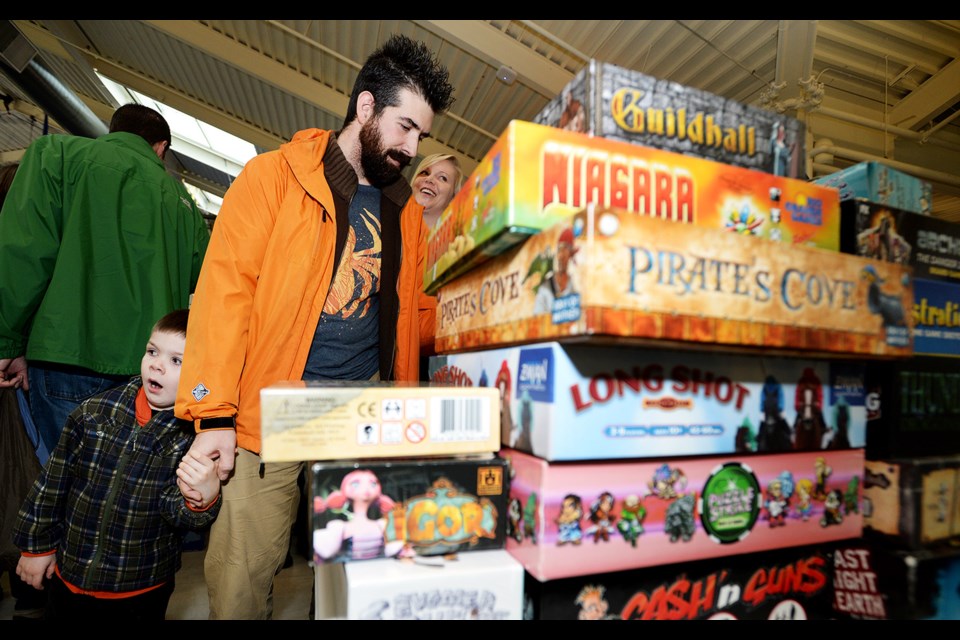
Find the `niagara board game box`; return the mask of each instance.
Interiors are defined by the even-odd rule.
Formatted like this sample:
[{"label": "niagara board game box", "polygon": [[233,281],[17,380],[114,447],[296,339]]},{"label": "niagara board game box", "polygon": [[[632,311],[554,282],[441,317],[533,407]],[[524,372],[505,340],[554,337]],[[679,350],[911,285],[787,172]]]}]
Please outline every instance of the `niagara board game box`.
[{"label": "niagara board game box", "polygon": [[704,91],[597,60],[592,60],[533,118],[533,122],[605,138],[662,149],[792,178],[803,178],[805,174],[805,126],[798,119],[763,108],[754,107]]},{"label": "niagara board game box", "polygon": [[621,209],[640,215],[791,244],[807,245],[839,251],[840,210],[837,189],[636,144],[600,138],[514,119],[463,184],[429,235],[424,280],[425,292],[433,294],[441,285],[590,204]]},{"label": "niagara board game box", "polygon": [[491,349],[430,357],[430,378],[437,383],[498,388],[501,396],[501,444],[551,461],[628,458],[859,448],[866,446],[865,365],[861,362],[818,360],[570,343],[544,342],[500,349]]}]

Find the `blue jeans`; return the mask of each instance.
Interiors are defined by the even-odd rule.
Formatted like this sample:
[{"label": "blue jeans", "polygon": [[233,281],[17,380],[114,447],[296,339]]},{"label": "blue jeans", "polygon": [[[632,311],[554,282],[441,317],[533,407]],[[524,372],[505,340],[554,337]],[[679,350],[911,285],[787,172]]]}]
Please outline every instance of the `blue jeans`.
[{"label": "blue jeans", "polygon": [[28,363],[29,395],[30,413],[42,440],[50,453],[55,448],[68,416],[81,402],[90,397],[127,381],[131,376],[122,376],[101,374],[82,368],[50,363]]}]

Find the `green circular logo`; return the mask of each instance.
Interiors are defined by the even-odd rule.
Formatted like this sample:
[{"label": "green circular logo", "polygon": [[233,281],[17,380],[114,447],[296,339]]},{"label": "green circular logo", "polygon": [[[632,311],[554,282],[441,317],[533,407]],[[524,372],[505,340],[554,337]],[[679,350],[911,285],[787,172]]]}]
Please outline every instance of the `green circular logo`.
[{"label": "green circular logo", "polygon": [[723,544],[733,543],[743,539],[751,531],[759,516],[762,500],[762,494],[758,480],[750,467],[740,462],[729,462],[715,468],[707,479],[698,502],[698,510],[704,530],[714,541]]}]

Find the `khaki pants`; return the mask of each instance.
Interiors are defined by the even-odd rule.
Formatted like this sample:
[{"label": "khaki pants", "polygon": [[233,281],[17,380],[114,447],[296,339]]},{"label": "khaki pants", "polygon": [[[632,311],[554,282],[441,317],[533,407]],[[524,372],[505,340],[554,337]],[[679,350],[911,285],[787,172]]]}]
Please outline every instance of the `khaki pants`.
[{"label": "khaki pants", "polygon": [[220,513],[212,526],[205,561],[205,577],[209,594],[210,619],[271,619],[273,611],[273,587],[275,575],[281,570],[289,546],[290,534],[299,500],[298,479],[304,462],[267,463],[261,478],[259,456],[241,448],[236,459],[234,473],[222,487],[222,504]]}]

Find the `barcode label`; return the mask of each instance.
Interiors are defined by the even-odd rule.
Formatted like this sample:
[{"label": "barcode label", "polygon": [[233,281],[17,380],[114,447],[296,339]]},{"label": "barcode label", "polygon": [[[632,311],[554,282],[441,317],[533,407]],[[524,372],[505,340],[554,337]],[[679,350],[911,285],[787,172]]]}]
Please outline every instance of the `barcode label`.
[{"label": "barcode label", "polygon": [[490,403],[488,399],[464,397],[466,398],[450,398],[434,399],[431,424],[431,438],[436,441],[462,441],[485,440],[490,436]]}]

